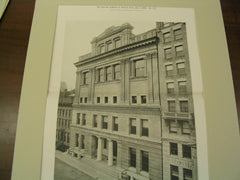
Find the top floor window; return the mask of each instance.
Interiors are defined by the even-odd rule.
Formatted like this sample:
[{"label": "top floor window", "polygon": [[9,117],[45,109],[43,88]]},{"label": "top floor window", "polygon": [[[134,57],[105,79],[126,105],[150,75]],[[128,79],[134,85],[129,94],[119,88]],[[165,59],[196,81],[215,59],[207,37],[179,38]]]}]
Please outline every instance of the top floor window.
[{"label": "top floor window", "polygon": [[181,29],[177,29],[175,30],[174,31],[174,39],[177,40],[182,39],[183,35],[182,37],[182,30]]},{"label": "top floor window", "polygon": [[118,38],[114,40],[115,45],[115,49],[116,48],[120,47],[121,44],[120,39],[121,38]]},{"label": "top floor window", "polygon": [[143,60],[138,60],[134,61],[135,75],[137,77],[147,76],[146,75],[146,60],[142,59]]},{"label": "top floor window", "polygon": [[168,32],[163,34],[164,42],[166,43],[171,41],[171,34],[172,33]]},{"label": "top floor window", "polygon": [[109,41],[107,42],[106,43],[106,51],[110,51],[112,48],[112,43],[113,42]]},{"label": "top floor window", "polygon": [[100,54],[104,53],[104,45],[103,44],[99,46],[99,50]]}]

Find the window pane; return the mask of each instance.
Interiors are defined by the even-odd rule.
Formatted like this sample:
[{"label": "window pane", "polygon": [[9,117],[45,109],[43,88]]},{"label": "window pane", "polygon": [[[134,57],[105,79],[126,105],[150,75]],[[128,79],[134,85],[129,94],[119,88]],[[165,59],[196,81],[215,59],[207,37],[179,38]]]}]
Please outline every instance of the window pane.
[{"label": "window pane", "polygon": [[180,111],[183,112],[188,112],[188,101],[180,101]]},{"label": "window pane", "polygon": [[171,165],[170,164],[171,176],[171,180],[179,180],[179,171],[177,166]]},{"label": "window pane", "polygon": [[142,161],[142,166],[141,170],[148,172],[149,170],[149,157],[148,152],[144,151],[141,151]]},{"label": "window pane", "polygon": [[192,178],[192,170],[183,168],[183,174],[184,180],[191,180]]},{"label": "window pane", "polygon": [[132,148],[129,149],[130,153],[130,164],[129,162],[130,166],[131,167],[136,167],[136,149]]},{"label": "window pane", "polygon": [[108,81],[112,80],[112,67],[110,66],[106,68],[106,80]]},{"label": "window pane", "polygon": [[115,80],[120,79],[120,65],[118,64],[119,65],[115,65],[114,68],[114,78]]},{"label": "window pane", "polygon": [[183,122],[182,127],[182,133],[185,134],[190,134],[191,132],[191,130],[189,122]]},{"label": "window pane", "polygon": [[170,100],[172,101],[168,101],[168,111],[171,112],[175,112],[176,111],[175,102],[174,100]]},{"label": "window pane", "polygon": [[137,103],[137,96],[132,96],[132,103],[135,104]]},{"label": "window pane", "polygon": [[136,77],[143,76],[147,75],[146,74],[146,61],[144,60],[137,60],[139,61],[135,61],[135,73]]},{"label": "window pane", "polygon": [[99,70],[100,74],[99,73],[100,77],[99,78],[100,82],[104,82],[104,69],[103,68]]},{"label": "window pane", "polygon": [[147,102],[146,97],[147,96],[141,96],[141,102],[142,104],[146,104],[146,100]]},{"label": "window pane", "polygon": [[182,145],[182,150],[184,159],[185,158],[190,158],[191,160],[191,147],[187,145]]},{"label": "window pane", "polygon": [[173,155],[178,155],[178,144],[176,143],[170,143],[170,154]]},{"label": "window pane", "polygon": [[177,123],[174,121],[170,121],[169,129],[170,133],[177,133],[178,127],[177,128]]}]

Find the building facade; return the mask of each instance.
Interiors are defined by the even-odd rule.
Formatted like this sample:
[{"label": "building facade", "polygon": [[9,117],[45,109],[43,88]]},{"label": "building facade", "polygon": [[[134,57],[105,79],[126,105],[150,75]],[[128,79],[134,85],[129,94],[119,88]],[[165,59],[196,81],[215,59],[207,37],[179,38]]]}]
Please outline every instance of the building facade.
[{"label": "building facade", "polygon": [[191,82],[189,61],[186,36],[186,28],[184,23],[157,23],[157,27],[139,35],[132,34],[133,27],[127,23],[117,27],[110,27],[91,41],[92,52],[79,57],[79,61],[75,63],[77,70],[75,98],[73,104],[72,122],[70,130],[70,144],[69,153],[78,158],[90,158],[105,162],[107,166],[114,166],[123,170],[125,175],[121,178],[163,180],[188,179],[197,179],[196,168],[196,144],[193,109],[193,103],[191,91]]},{"label": "building facade", "polygon": [[68,148],[69,150],[70,140],[70,126],[72,119],[72,107],[74,96],[74,90],[68,91],[66,89],[60,91],[59,98],[58,108],[57,117],[56,140],[56,149],[59,150],[63,151],[65,152]]}]

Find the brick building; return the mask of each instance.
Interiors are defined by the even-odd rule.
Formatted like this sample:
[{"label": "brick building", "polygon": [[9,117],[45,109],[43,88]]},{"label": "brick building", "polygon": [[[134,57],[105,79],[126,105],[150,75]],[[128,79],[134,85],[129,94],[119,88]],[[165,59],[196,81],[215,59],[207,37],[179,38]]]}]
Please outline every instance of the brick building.
[{"label": "brick building", "polygon": [[72,105],[74,97],[74,90],[68,91],[66,90],[68,89],[61,89],[60,92],[59,97],[58,108],[57,119],[56,138],[56,149],[63,151],[66,151],[68,148],[69,150],[70,138],[70,126],[72,119]]},{"label": "brick building", "polygon": [[77,71],[75,100],[72,105],[73,109],[69,153],[76,157],[90,158],[105,162],[107,166],[114,166],[123,170],[127,178],[160,180],[158,179],[197,179],[196,168],[196,144],[191,86],[191,81],[186,36],[186,28],[184,23],[157,23],[157,27],[139,35],[132,34],[133,27],[127,23],[120,26],[109,28],[91,41],[92,51],[88,54],[81,56],[75,64]]}]

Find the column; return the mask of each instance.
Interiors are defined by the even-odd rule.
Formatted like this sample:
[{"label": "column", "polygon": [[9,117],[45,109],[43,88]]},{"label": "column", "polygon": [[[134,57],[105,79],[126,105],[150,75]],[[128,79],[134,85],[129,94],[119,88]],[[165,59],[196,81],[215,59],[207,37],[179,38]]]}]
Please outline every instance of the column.
[{"label": "column", "polygon": [[96,71],[94,67],[92,70],[91,68],[91,75],[92,73],[91,78],[91,83],[90,81],[91,85],[91,91],[90,98],[91,96],[91,101],[88,102],[92,102],[90,103],[94,104],[94,96],[95,92],[94,94],[95,88],[95,83]]},{"label": "column", "polygon": [[142,128],[141,123],[141,119],[136,118],[136,134],[139,138],[141,135]]},{"label": "column", "polygon": [[118,140],[117,142],[117,167],[121,167],[121,155],[122,147],[121,149],[122,145]]},{"label": "column", "polygon": [[108,165],[111,166],[113,165],[113,141],[109,139],[108,140],[108,146],[109,144],[108,149]]},{"label": "column", "polygon": [[102,138],[100,137],[96,137],[98,138],[98,142],[97,155],[97,160],[100,161],[102,160]]},{"label": "column", "polygon": [[78,72],[76,72],[76,81],[75,86],[76,90],[75,95],[74,103],[78,103],[79,95],[79,89],[80,77],[80,73]]},{"label": "column", "polygon": [[147,54],[146,57],[147,65],[147,69],[148,85],[148,103],[151,104],[153,103],[153,83],[152,79],[153,81],[152,63],[151,54]]},{"label": "column", "polygon": [[131,60],[127,59],[125,61],[125,81],[124,79],[125,83],[125,88],[124,92],[125,90],[125,94],[124,98],[125,96],[124,102],[125,100],[125,104],[129,104],[130,102],[130,84],[129,80],[130,76],[130,61]]},{"label": "column", "polygon": [[125,102],[125,60],[122,60],[120,64],[120,69],[121,83],[121,103],[124,104]]},{"label": "column", "polygon": [[153,96],[154,104],[158,104],[160,103],[159,100],[160,102],[159,98],[160,100],[159,94],[160,96],[160,92],[159,88],[160,90],[159,77],[159,71],[158,66],[159,68],[158,63],[159,63],[158,60],[157,52],[154,52],[152,55],[152,65],[153,69],[152,67],[153,75]]}]

